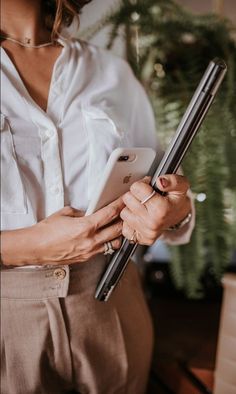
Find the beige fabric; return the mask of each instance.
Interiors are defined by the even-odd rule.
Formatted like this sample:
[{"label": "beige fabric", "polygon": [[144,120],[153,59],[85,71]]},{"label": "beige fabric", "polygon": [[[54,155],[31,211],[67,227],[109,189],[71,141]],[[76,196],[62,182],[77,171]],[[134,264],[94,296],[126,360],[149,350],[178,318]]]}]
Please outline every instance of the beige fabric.
[{"label": "beige fabric", "polygon": [[71,269],[64,267],[42,269],[10,270],[2,271],[2,336],[1,340],[2,366],[1,394],[54,394],[66,393],[73,389],[81,393],[102,394],[144,394],[150,364],[153,334],[150,318],[142,293],[136,269],[131,263],[118,287],[107,304],[94,300],[94,289],[104,266],[104,258],[100,257],[89,262],[81,264]]},{"label": "beige fabric", "polygon": [[215,381],[214,394],[236,394],[236,274],[226,274],[223,279],[224,291],[224,295],[222,307],[220,327],[217,354],[217,363],[215,375]]}]

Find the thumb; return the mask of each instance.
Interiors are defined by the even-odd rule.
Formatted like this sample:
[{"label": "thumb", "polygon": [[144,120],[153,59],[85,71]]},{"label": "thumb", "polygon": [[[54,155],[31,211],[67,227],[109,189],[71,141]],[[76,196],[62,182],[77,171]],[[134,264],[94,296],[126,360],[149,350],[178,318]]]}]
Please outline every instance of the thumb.
[{"label": "thumb", "polygon": [[187,178],[181,175],[173,174],[165,174],[164,176],[162,175],[158,178],[157,183],[156,181],[157,186],[161,191],[168,192],[169,195],[179,195],[177,196],[185,195],[190,186],[188,181]]}]

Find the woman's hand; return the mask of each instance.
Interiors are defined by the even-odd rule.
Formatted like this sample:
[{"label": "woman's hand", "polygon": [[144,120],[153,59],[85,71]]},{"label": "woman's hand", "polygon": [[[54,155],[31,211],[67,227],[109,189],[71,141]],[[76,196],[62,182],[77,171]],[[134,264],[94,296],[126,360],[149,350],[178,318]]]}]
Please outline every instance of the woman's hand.
[{"label": "woman's hand", "polygon": [[185,218],[191,209],[190,201],[186,194],[189,188],[189,184],[185,176],[178,175],[166,175],[160,177],[157,182],[157,187],[162,191],[167,192],[167,196],[162,196],[157,193],[149,200],[145,204],[141,204],[141,201],[151,194],[153,190],[149,184],[150,182],[150,177],[145,177],[143,180],[136,182],[131,186],[130,191],[123,196],[123,200],[126,206],[121,212],[120,217],[124,221],[122,233],[127,239],[136,241],[140,244],[147,245],[153,244],[158,237],[167,229],[171,226],[175,225]]},{"label": "woman's hand", "polygon": [[84,213],[68,206],[55,213],[31,227],[24,229],[3,232],[2,237],[2,263],[8,265],[30,265],[34,264],[38,265],[51,264],[71,264],[77,262],[83,262],[100,253],[104,253],[104,243],[108,241],[112,241],[112,248],[117,249],[121,246],[122,222],[119,217],[121,210],[125,206],[121,197],[104,208],[89,216],[84,216]]}]

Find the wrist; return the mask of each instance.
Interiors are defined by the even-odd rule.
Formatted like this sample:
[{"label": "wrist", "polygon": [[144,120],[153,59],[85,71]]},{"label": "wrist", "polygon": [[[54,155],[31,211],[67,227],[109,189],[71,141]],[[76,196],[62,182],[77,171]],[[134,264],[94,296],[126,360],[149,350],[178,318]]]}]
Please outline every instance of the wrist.
[{"label": "wrist", "polygon": [[176,224],[172,226],[171,226],[164,231],[174,231],[179,230],[183,228],[188,224],[189,224],[192,218],[192,212],[190,211],[181,221]]},{"label": "wrist", "polygon": [[31,265],[39,264],[39,258],[37,255],[37,251],[36,244],[37,246],[36,230],[35,232],[36,225],[21,229],[5,231],[1,232],[1,263],[6,266],[20,266]]}]

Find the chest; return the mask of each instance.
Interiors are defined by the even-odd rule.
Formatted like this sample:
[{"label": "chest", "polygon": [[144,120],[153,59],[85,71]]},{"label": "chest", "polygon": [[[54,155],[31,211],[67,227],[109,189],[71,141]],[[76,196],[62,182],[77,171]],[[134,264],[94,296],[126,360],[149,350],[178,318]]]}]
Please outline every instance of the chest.
[{"label": "chest", "polygon": [[59,56],[62,49],[60,45],[56,47],[38,49],[20,48],[16,47],[13,52],[12,47],[6,47],[5,49],[7,53],[15,67],[21,79],[24,84],[26,89],[33,100],[46,112],[47,106],[49,93],[51,81],[53,77],[53,72],[54,66],[56,61]]},{"label": "chest", "polygon": [[[6,174],[6,182],[2,199],[4,211],[5,228],[16,228],[15,217],[19,215],[19,226],[33,223],[61,208],[65,203],[80,209],[85,210],[103,170],[110,153],[117,147],[131,145],[125,130],[129,130],[128,124],[123,126],[117,121],[124,118],[115,105],[113,91],[103,83],[99,83],[99,96],[97,89],[89,90],[81,88],[81,81],[86,82],[87,72],[83,72],[83,67],[72,67],[73,62],[58,62],[53,72],[54,76],[51,86],[49,103],[47,113],[39,110],[30,99],[21,81],[15,70],[16,66],[19,75],[21,68],[18,63],[14,68],[7,57],[3,55],[3,71],[2,75],[3,89],[6,93],[2,103],[2,112],[5,119],[1,133],[4,138],[1,143],[4,147],[4,155],[2,163],[2,172]],[[48,75],[41,66],[31,71],[37,75],[42,74],[47,79]],[[22,65],[23,74],[28,78],[27,73]],[[32,86],[38,87],[31,78]],[[26,70],[34,67],[32,63]],[[77,55],[75,59],[77,65]]]}]

